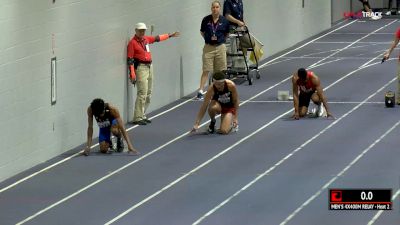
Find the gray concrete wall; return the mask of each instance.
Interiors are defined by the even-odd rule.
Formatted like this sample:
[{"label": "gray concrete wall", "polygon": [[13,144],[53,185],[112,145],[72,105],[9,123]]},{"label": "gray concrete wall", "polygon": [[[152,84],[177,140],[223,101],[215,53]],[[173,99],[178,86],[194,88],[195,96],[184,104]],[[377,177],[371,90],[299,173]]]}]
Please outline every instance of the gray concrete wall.
[{"label": "gray concrete wall", "polygon": [[[387,8],[389,0],[369,0],[369,1],[371,8]],[[362,9],[363,8],[362,3],[358,0],[352,0],[352,3],[353,11],[357,11]],[[395,0],[392,4],[396,4]],[[333,0],[335,1],[337,0]]]},{"label": "gray concrete wall", "polygon": [[[336,0],[331,0],[332,14],[331,13],[332,19],[332,23],[336,22],[344,18],[343,13],[352,11],[351,10],[351,3],[350,1]],[[357,0],[352,0],[355,1],[359,1]]]},{"label": "gray concrete wall", "polygon": [[[177,99],[183,94],[189,94],[197,89],[201,70],[201,52],[203,41],[199,33],[201,19],[210,12],[210,1],[204,0],[56,0],[54,4],[49,0],[0,0],[0,25],[2,32],[0,36],[0,101],[3,105],[0,109],[0,142],[2,142],[0,164],[0,181],[73,148],[85,142],[87,122],[86,109],[93,98],[101,97],[117,106],[125,120],[132,117],[132,102],[135,97],[135,89],[127,85],[126,68],[126,45],[132,34],[134,24],[142,20],[149,25],[154,24],[156,34],[179,30],[182,34],[180,38],[168,40],[151,46],[154,63],[155,79],[153,101],[149,110],[154,110]],[[330,1],[306,0],[302,9],[302,1],[262,0],[245,0],[245,18],[250,28],[265,45],[265,56],[269,56],[319,32],[330,27],[331,17]],[[54,106],[50,104],[50,61],[51,57],[57,57],[57,102]],[[183,81],[179,80],[183,73]]]}]

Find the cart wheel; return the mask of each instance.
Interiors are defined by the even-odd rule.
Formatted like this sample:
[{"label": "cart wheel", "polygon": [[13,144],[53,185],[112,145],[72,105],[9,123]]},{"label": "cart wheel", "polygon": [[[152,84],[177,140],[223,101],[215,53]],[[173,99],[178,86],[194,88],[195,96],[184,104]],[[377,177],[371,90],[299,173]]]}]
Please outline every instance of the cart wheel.
[{"label": "cart wheel", "polygon": [[250,86],[251,85],[252,85],[254,80],[252,71],[248,71],[247,79]]},{"label": "cart wheel", "polygon": [[260,79],[260,74],[259,70],[256,70],[256,78],[259,79]]}]

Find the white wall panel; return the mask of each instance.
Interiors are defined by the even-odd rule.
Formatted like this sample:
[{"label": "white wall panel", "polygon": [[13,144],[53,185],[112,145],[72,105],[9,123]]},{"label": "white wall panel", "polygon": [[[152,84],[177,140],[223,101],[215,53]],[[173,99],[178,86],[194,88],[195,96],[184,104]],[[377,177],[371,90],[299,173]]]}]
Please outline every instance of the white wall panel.
[{"label": "white wall panel", "polygon": [[[154,34],[167,33],[177,30],[181,31],[181,37],[168,40],[151,46],[153,56],[155,77],[154,90],[150,111],[161,107],[198,88],[201,69],[201,56],[203,41],[199,33],[201,19],[210,13],[210,0],[57,0],[54,5],[51,0],[0,0],[0,25],[2,32],[0,36],[0,101],[2,105],[0,112],[0,140],[2,144],[0,163],[0,181],[84,143],[86,136],[86,108],[94,97],[101,97],[117,106],[126,120],[131,119],[132,109],[136,89],[127,89],[126,66],[126,45],[134,32],[134,23],[145,22],[149,27],[152,23],[155,28]],[[331,26],[330,1],[306,0],[304,9],[300,1],[264,0],[244,0],[245,8],[245,19],[251,30],[265,45],[265,56],[270,56]],[[57,56],[57,102],[53,107],[50,103],[50,58]]]}]

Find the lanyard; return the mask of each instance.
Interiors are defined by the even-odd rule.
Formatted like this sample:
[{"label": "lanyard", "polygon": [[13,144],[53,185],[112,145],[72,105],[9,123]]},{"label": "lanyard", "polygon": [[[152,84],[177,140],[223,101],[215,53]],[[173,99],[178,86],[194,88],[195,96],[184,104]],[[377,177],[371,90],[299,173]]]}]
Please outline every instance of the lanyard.
[{"label": "lanyard", "polygon": [[211,22],[213,34],[215,37],[216,33],[217,29],[218,29],[219,23],[219,18],[216,23],[215,25],[213,19]]},{"label": "lanyard", "polygon": [[144,50],[147,51],[146,46],[147,45],[146,41],[147,43],[146,39],[142,39],[144,40],[140,41],[140,43]]}]

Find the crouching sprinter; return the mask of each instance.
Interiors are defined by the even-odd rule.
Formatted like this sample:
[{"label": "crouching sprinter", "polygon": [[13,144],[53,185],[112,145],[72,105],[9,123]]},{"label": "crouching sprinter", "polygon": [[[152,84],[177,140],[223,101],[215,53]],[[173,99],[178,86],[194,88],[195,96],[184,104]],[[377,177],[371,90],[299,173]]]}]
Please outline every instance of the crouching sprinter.
[{"label": "crouching sprinter", "polygon": [[95,118],[99,127],[99,137],[100,153],[109,153],[111,145],[111,132],[116,138],[116,147],[118,152],[122,152],[124,148],[124,143],[122,137],[124,138],[128,146],[128,152],[136,155],[140,153],[135,149],[133,147],[126,131],[124,125],[117,108],[105,102],[101,99],[98,98],[93,100],[87,110],[88,119],[87,138],[87,143],[83,153],[87,156],[90,152],[90,147],[92,143],[93,129],[93,117]]}]

